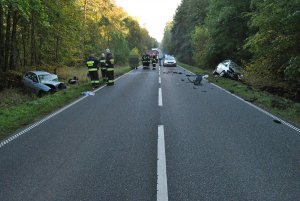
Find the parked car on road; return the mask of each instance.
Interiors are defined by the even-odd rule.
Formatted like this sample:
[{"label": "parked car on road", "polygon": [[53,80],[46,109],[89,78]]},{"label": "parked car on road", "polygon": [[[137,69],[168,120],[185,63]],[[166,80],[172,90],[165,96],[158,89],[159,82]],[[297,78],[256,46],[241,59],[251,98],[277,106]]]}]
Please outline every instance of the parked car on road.
[{"label": "parked car on road", "polygon": [[47,72],[43,71],[31,71],[26,73],[23,77],[22,81],[25,87],[31,91],[35,93],[40,97],[48,93],[55,92],[66,88],[66,85],[62,82],[58,81],[58,76],[54,74],[51,74]]},{"label": "parked car on road", "polygon": [[213,72],[214,75],[219,75],[221,77],[225,77],[230,78],[236,80],[241,80],[243,77],[242,73],[241,75],[242,68],[235,63],[231,60],[226,60],[220,63],[219,63],[215,70]]},{"label": "parked car on road", "polygon": [[166,67],[176,67],[177,66],[175,58],[172,56],[166,55],[163,62],[163,66]]}]

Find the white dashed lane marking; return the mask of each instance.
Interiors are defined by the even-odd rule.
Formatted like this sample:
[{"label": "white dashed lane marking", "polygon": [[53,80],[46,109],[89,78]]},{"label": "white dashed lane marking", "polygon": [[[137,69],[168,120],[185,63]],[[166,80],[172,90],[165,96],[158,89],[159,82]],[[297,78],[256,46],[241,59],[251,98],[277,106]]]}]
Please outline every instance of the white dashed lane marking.
[{"label": "white dashed lane marking", "polygon": [[158,175],[157,180],[157,201],[168,201],[168,192],[167,179],[166,164],[165,145],[164,131],[164,127],[163,125],[159,125],[158,128],[158,149],[157,172]]}]

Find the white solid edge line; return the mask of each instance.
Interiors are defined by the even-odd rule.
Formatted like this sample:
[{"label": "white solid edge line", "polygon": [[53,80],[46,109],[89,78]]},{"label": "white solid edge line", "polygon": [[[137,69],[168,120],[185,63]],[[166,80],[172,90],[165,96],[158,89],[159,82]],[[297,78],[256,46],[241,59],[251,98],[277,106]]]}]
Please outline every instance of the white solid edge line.
[{"label": "white solid edge line", "polygon": [[[290,124],[278,117],[270,113],[255,105],[251,103],[246,101],[242,98],[236,95],[231,93],[225,89],[213,83],[208,83],[210,84],[225,92],[230,95],[231,95],[245,103],[254,108],[262,112],[272,118],[279,121],[283,124],[296,131],[300,133],[300,129]],[[194,74],[194,73],[180,66],[180,67],[184,69],[192,74]]]},{"label": "white solid edge line", "polygon": [[168,201],[168,189],[167,180],[166,163],[165,146],[164,127],[163,125],[158,125],[158,147],[157,166],[157,201]]},{"label": "white solid edge line", "polygon": [[162,90],[163,89],[159,88],[158,93],[159,97],[158,95],[158,106],[163,106],[162,99]]},{"label": "white solid edge line", "polygon": [[[35,123],[34,123],[28,127],[16,134],[4,139],[1,141],[0,142],[0,148],[1,148],[10,142],[16,139],[22,135],[23,135],[34,128],[48,120],[62,112],[74,105],[86,98],[89,96],[84,96],[71,103],[55,112],[47,116],[41,120]],[[122,77],[128,74],[133,70],[130,71],[122,75],[116,79],[114,80],[116,81]],[[94,93],[106,87],[106,85],[103,86],[93,91]]]},{"label": "white solid edge line", "polygon": [[251,103],[246,101],[242,98],[234,94],[233,94],[217,85],[213,83],[209,83],[212,85],[229,94],[240,100],[245,103],[260,111],[274,119],[279,121],[283,124],[291,128],[300,133],[300,129],[288,123],[276,116],[270,113],[255,105]]}]

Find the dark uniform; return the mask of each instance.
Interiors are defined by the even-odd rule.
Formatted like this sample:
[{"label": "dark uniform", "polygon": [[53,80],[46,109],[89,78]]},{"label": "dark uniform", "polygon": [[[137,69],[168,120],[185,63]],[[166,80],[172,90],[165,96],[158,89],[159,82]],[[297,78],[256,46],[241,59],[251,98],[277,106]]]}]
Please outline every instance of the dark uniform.
[{"label": "dark uniform", "polygon": [[149,67],[150,63],[150,59],[149,55],[145,54],[142,56],[142,59],[143,67]]},{"label": "dark uniform", "polygon": [[89,78],[90,76],[92,86],[95,87],[99,87],[99,82],[100,84],[98,72],[99,68],[98,66],[99,62],[95,57],[91,56],[86,60],[86,64],[88,68]]},{"label": "dark uniform", "polygon": [[103,53],[100,59],[100,65],[103,81],[103,82],[107,82],[108,80],[107,76],[107,72],[106,59],[104,53]]},{"label": "dark uniform", "polygon": [[156,68],[157,60],[156,56],[154,55],[152,58],[152,67],[155,68]]},{"label": "dark uniform", "polygon": [[107,70],[107,79],[108,77],[107,85],[114,85],[114,59],[112,53],[109,51],[107,51],[106,54],[105,59]]}]

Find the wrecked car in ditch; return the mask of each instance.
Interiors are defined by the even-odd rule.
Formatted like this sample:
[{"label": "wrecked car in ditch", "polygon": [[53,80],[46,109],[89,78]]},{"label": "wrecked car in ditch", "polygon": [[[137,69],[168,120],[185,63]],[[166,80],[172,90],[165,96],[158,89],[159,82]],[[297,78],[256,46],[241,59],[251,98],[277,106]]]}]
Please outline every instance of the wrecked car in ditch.
[{"label": "wrecked car in ditch", "polygon": [[54,74],[51,74],[45,71],[29,71],[23,76],[22,81],[25,87],[31,91],[35,93],[40,97],[49,93],[53,93],[59,90],[65,89],[66,85],[62,82],[58,81],[58,76]]},{"label": "wrecked car in ditch", "polygon": [[214,75],[219,75],[220,77],[224,77],[236,80],[242,80],[243,78],[242,72],[242,68],[231,60],[226,60],[220,63],[219,63],[215,70],[213,72]]}]

